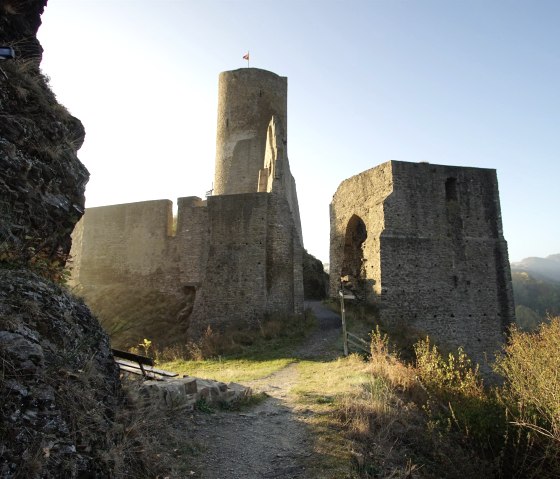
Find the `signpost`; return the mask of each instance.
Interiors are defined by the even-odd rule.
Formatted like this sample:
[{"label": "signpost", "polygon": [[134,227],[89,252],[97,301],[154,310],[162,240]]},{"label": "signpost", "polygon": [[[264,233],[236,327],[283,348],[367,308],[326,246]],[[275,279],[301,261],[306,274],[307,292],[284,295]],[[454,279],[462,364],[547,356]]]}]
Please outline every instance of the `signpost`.
[{"label": "signpost", "polygon": [[348,356],[348,337],[346,328],[345,311],[344,299],[355,299],[355,296],[352,294],[344,291],[342,284],[339,293],[341,304],[342,331],[343,333],[343,346],[344,356]]}]

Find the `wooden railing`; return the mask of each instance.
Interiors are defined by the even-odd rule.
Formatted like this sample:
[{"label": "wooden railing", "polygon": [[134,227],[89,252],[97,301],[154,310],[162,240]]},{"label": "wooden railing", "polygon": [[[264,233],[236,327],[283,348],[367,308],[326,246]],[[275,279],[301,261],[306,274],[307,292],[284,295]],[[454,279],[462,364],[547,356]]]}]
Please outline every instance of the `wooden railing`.
[{"label": "wooden railing", "polygon": [[369,355],[370,353],[370,347],[367,341],[366,341],[354,334],[347,331],[344,300],[349,299],[351,300],[356,299],[355,295],[347,291],[341,286],[339,293],[341,304],[341,313],[343,337],[343,345],[344,355],[348,357],[349,351],[349,346],[353,347],[356,353],[357,352]]},{"label": "wooden railing", "polygon": [[363,353],[369,355],[371,354],[370,350],[370,346],[367,341],[366,341],[352,333],[348,332],[346,334],[346,340],[347,344],[346,349],[347,350],[351,347],[358,351],[355,352]]}]

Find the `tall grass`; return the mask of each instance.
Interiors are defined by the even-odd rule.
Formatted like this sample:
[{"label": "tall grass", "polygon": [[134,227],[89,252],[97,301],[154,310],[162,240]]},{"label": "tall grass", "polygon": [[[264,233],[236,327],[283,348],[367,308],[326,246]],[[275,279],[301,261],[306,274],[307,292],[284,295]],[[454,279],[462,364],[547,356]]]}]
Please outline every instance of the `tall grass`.
[{"label": "tall grass", "polygon": [[163,349],[157,352],[157,358],[162,361],[190,360],[201,361],[226,357],[232,359],[243,358],[247,359],[276,358],[281,356],[285,351],[290,350],[304,339],[309,331],[315,326],[316,320],[310,311],[306,311],[302,315],[292,315],[276,314],[265,317],[255,325],[241,324],[232,324],[222,330],[214,330],[209,325],[200,338],[182,345]]},{"label": "tall grass", "polygon": [[495,370],[504,377],[505,381],[500,391],[500,401],[507,415],[509,428],[512,433],[507,442],[511,458],[509,463],[514,465],[517,470],[522,470],[524,474],[515,477],[560,477],[560,317],[550,318],[550,323],[542,323],[537,331],[533,333],[522,332],[514,329],[502,354],[496,361]]},{"label": "tall grass", "polygon": [[362,478],[378,477],[515,478],[547,478],[560,477],[560,330],[560,318],[555,318],[532,334],[513,330],[494,368],[503,379],[499,386],[485,386],[478,370],[462,349],[444,356],[428,338],[415,343],[414,349],[416,358],[414,363],[404,363],[390,345],[390,338],[376,329],[372,334],[371,348],[372,356],[369,362],[370,377],[364,384],[360,394],[353,393],[339,398],[334,406],[348,433],[356,442],[354,448],[359,450],[357,468]]}]

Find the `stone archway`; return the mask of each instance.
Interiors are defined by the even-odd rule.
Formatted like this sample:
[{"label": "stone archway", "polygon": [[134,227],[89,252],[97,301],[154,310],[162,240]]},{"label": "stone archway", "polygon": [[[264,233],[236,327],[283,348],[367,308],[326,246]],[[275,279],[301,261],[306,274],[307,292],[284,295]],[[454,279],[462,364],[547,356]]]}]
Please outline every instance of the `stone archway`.
[{"label": "stone archway", "polygon": [[365,280],[364,261],[363,247],[367,236],[367,229],[363,220],[358,215],[353,215],[349,221],[346,230],[344,244],[344,249],[341,273],[341,277],[347,277],[347,279],[354,289],[358,288]]}]

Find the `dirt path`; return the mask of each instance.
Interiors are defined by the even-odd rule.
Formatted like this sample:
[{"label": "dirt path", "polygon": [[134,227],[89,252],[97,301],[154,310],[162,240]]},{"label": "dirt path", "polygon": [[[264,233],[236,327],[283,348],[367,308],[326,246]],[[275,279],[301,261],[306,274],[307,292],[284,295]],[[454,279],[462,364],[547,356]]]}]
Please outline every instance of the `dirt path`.
[{"label": "dirt path", "polygon": [[[268,479],[272,478],[291,479],[311,479],[315,477],[308,467],[313,457],[313,437],[304,420],[311,412],[305,409],[297,408],[289,392],[298,381],[296,364],[292,364],[266,378],[245,383],[256,392],[265,392],[269,397],[261,403],[247,411],[239,412],[217,412],[213,414],[195,413],[190,426],[193,440],[201,446],[202,452],[193,458],[193,477],[208,479]],[[339,353],[333,345],[340,334],[340,318],[322,306],[320,302],[307,302],[306,306],[312,308],[318,320],[318,328],[295,353],[296,359],[327,359],[336,357]]]}]

